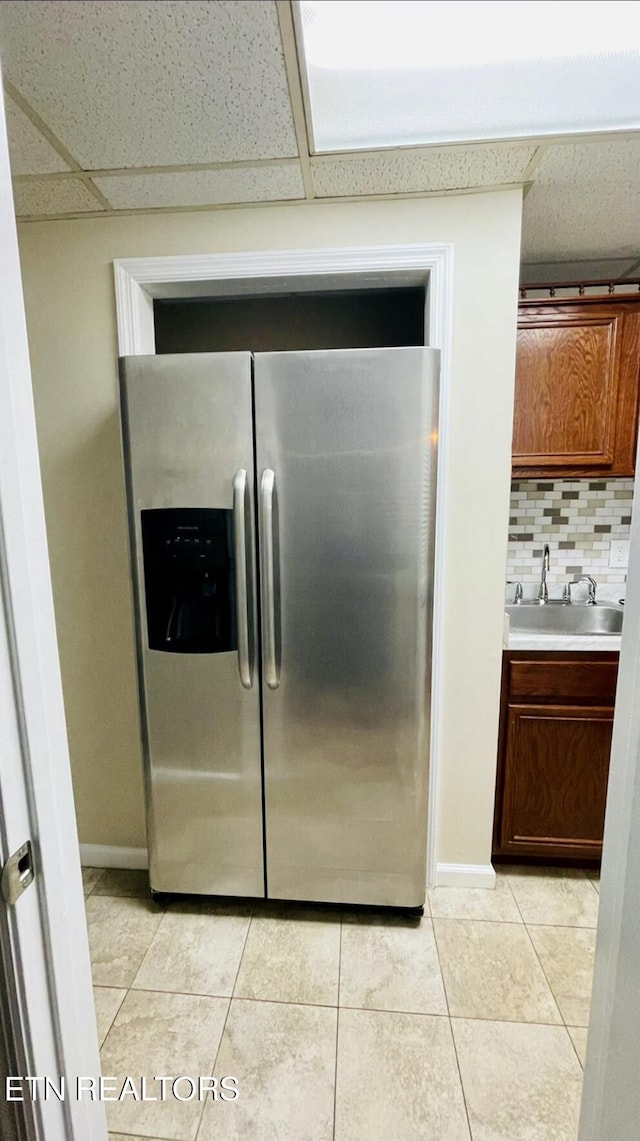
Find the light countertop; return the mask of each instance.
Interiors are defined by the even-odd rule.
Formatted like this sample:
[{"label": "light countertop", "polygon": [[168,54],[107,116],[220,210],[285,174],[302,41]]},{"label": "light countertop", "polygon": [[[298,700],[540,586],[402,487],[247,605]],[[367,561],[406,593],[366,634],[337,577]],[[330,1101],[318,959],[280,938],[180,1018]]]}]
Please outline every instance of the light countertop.
[{"label": "light countertop", "polygon": [[529,634],[520,632],[508,635],[505,647],[511,650],[566,651],[614,651],[619,652],[621,643],[621,635],[570,635],[548,634]]}]

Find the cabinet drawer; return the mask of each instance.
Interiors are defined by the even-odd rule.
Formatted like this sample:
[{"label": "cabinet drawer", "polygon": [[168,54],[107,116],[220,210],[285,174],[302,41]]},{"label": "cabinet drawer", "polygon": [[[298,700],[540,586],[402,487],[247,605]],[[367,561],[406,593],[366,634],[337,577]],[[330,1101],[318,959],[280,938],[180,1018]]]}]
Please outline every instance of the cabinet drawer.
[{"label": "cabinet drawer", "polygon": [[509,700],[523,702],[562,698],[574,700],[596,701],[603,705],[614,705],[617,679],[618,661],[604,661],[578,660],[564,657],[558,652],[558,660],[542,661],[531,659],[513,660],[509,662],[509,674],[507,684]]}]

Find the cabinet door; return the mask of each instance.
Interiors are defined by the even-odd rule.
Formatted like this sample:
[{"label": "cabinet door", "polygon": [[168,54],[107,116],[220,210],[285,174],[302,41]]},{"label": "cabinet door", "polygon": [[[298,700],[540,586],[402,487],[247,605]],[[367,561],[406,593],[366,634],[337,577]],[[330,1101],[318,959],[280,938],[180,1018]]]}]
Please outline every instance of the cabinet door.
[{"label": "cabinet door", "polygon": [[640,354],[640,309],[636,303],[586,303],[523,307],[520,311],[517,346],[513,446],[514,474],[518,476],[539,475],[633,475]]},{"label": "cabinet door", "polygon": [[614,709],[607,707],[524,705],[508,704],[506,714],[506,737],[504,763],[504,786],[500,835],[500,847],[503,853],[520,851],[524,854],[597,858],[601,854]]}]

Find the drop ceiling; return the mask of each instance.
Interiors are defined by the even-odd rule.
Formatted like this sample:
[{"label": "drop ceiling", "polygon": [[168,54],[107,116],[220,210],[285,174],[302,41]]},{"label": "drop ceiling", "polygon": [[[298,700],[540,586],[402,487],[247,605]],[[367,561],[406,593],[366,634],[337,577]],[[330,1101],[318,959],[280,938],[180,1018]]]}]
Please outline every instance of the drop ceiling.
[{"label": "drop ceiling", "polygon": [[285,0],[4,0],[0,5],[0,43],[17,214],[24,220],[108,216],[139,211],[221,208],[237,204],[321,201],[467,192],[506,186],[524,186],[523,255],[528,280],[552,280],[562,263],[566,276],[625,277],[639,272],[640,260],[640,133],[561,140],[537,140],[313,154],[306,125],[304,72],[297,54],[293,7]]}]

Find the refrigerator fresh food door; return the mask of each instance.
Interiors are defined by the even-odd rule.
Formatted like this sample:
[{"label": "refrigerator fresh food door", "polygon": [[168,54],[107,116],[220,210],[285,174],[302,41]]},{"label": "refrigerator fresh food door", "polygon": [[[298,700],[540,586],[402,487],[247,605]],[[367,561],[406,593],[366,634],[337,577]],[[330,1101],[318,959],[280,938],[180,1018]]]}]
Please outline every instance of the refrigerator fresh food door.
[{"label": "refrigerator fresh food door", "polygon": [[438,352],[417,348],[256,354],[254,368],[262,606],[264,774],[268,896],[276,898],[414,907],[424,904],[428,775],[430,659],[436,464]]},{"label": "refrigerator fresh food door", "polygon": [[133,568],[151,888],[155,891],[264,896],[259,679],[256,596],[251,358],[250,353],[134,356],[121,360],[121,398]]}]

